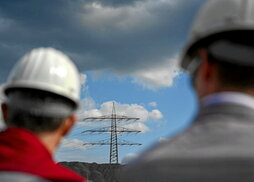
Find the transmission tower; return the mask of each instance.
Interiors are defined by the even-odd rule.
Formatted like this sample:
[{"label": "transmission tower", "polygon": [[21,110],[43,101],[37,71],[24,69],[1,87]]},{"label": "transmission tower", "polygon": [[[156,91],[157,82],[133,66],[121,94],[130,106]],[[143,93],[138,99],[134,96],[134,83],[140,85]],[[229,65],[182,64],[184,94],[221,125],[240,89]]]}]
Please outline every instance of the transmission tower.
[{"label": "transmission tower", "polygon": [[112,115],[106,115],[99,117],[88,117],[83,119],[83,121],[107,121],[105,120],[111,121],[110,127],[104,127],[97,129],[86,130],[82,132],[81,133],[81,134],[86,133],[110,133],[110,140],[102,140],[97,142],[89,143],[84,143],[84,145],[110,145],[110,152],[109,163],[112,164],[118,164],[118,146],[121,145],[126,145],[130,146],[137,145],[142,145],[139,143],[134,143],[124,140],[120,140],[117,136],[121,133],[137,133],[141,132],[141,131],[129,129],[122,127],[118,126],[118,123],[124,121],[136,121],[140,119],[135,117],[130,117],[116,114],[115,105],[113,101],[112,111]]}]

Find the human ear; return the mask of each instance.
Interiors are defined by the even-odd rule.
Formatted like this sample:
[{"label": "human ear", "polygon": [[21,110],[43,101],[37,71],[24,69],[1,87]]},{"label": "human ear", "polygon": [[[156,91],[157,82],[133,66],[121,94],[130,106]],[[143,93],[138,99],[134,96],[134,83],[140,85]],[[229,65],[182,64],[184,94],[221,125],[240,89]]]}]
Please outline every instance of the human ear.
[{"label": "human ear", "polygon": [[76,122],[77,118],[77,116],[73,114],[72,115],[65,119],[65,120],[62,126],[62,135],[64,136],[68,134]]}]

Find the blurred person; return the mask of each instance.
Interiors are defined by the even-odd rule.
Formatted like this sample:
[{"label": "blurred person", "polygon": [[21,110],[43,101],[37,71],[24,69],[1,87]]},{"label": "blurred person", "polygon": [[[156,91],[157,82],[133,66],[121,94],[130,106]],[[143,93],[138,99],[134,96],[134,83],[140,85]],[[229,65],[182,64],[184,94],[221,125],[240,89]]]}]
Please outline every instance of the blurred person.
[{"label": "blurred person", "polygon": [[250,182],[254,181],[254,0],[208,0],[198,13],[181,60],[181,67],[191,74],[193,87],[198,97],[199,105],[199,111],[191,127],[184,132],[166,142],[157,145],[140,155],[140,158],[130,163],[120,174],[120,181],[143,182],[225,182]]},{"label": "blurred person", "polygon": [[59,51],[52,48],[36,48],[24,55],[13,68],[6,83],[3,88],[6,98],[2,105],[2,113],[4,121],[7,127],[4,131],[0,132],[0,182],[18,181],[27,182],[40,181],[69,182],[82,182],[86,180],[83,177],[60,165],[55,163],[52,156],[55,152],[61,140],[71,129],[75,123],[76,119],[75,112],[79,104],[80,80],[79,72],[73,63],[66,55]]}]

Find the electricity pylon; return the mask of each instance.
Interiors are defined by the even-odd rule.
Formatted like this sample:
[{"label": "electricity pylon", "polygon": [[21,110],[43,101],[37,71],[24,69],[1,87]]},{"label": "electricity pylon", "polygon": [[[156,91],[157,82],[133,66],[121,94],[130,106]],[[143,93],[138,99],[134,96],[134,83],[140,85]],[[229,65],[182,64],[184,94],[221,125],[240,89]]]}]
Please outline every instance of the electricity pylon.
[{"label": "electricity pylon", "polygon": [[141,131],[129,129],[123,127],[117,126],[117,123],[123,121],[131,121],[129,120],[136,121],[140,119],[135,117],[130,117],[116,114],[115,105],[113,101],[112,114],[110,115],[106,115],[99,117],[88,117],[83,119],[83,121],[104,121],[108,120],[112,122],[111,123],[110,127],[104,127],[97,129],[86,130],[80,133],[100,133],[104,132],[106,133],[110,133],[110,141],[106,140],[102,140],[97,142],[91,143],[84,143],[84,145],[110,145],[110,155],[109,164],[114,164],[112,163],[118,164],[118,146],[121,145],[126,145],[130,146],[135,145],[142,145],[139,143],[135,143],[129,142],[125,140],[119,140],[118,138],[118,134],[123,133],[137,133],[141,132]]}]

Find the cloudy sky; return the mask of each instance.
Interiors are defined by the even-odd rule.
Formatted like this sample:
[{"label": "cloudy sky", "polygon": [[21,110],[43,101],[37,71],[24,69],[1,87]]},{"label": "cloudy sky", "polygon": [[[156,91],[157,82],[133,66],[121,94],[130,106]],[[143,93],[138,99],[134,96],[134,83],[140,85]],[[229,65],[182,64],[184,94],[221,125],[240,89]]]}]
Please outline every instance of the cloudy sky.
[{"label": "cloudy sky", "polygon": [[142,132],[136,135],[130,134],[120,136],[124,140],[138,142],[144,144],[140,147],[121,147],[119,156],[121,161],[134,156],[146,149],[154,142],[162,142],[181,131],[188,126],[196,110],[195,96],[189,84],[189,76],[179,70],[178,63],[182,48],[187,39],[191,24],[196,13],[204,0],[75,0],[23,0],[0,1],[0,59],[1,64],[0,71],[0,83],[4,83],[11,68],[23,54],[35,47],[53,47],[63,51],[77,64],[83,78],[81,98],[82,102],[82,107],[78,113],[80,119],[71,134],[63,142],[56,155],[57,161],[72,160],[78,160],[92,162],[108,162],[109,146],[93,147],[82,144],[86,142],[93,142],[109,138],[109,134],[90,136],[92,135],[79,134],[84,130],[93,128],[106,127],[108,123],[85,122],[81,120],[86,117],[107,115],[112,112],[112,104],[114,100],[117,114],[140,118],[140,120],[121,124],[121,126],[130,129],[137,129]]}]

